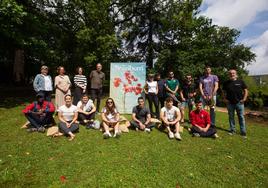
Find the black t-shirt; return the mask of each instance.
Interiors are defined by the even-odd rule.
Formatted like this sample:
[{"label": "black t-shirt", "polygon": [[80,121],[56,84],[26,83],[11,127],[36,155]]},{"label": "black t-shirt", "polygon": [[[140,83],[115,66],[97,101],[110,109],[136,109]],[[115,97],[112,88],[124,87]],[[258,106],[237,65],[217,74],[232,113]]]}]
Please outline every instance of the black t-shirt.
[{"label": "black t-shirt", "polygon": [[229,80],[223,83],[223,89],[226,93],[226,98],[230,103],[235,104],[239,102],[239,101],[243,99],[244,93],[244,89],[248,88],[247,87],[243,80]]},{"label": "black t-shirt", "polygon": [[144,123],[145,122],[147,118],[147,114],[150,114],[150,110],[146,107],[145,106],[142,108],[138,107],[140,106],[137,106],[133,107],[132,113],[135,113],[136,114],[136,118],[140,121]]},{"label": "black t-shirt", "polygon": [[195,83],[192,82],[190,85],[188,83],[184,83],[182,86],[182,90],[184,98],[188,99],[189,98],[189,94],[192,93],[196,92],[196,88],[197,90]]}]

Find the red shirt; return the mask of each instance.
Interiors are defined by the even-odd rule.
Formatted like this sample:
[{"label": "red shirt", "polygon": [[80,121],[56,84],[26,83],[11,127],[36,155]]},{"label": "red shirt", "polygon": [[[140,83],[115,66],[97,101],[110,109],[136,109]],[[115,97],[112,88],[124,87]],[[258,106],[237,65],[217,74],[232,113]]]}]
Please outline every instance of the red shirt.
[{"label": "red shirt", "polygon": [[26,107],[24,110],[21,111],[25,114],[30,112],[31,111],[36,111],[36,112],[40,110],[40,109],[44,110],[45,113],[49,112],[53,113],[55,110],[55,108],[52,102],[44,101],[43,102],[43,103],[41,107],[40,106],[37,102],[34,102],[27,106]]},{"label": "red shirt", "polygon": [[202,109],[202,110],[199,111],[195,110],[190,113],[190,117],[191,123],[193,126],[197,125],[203,128],[207,127],[207,124],[210,124],[210,116],[208,112]]}]

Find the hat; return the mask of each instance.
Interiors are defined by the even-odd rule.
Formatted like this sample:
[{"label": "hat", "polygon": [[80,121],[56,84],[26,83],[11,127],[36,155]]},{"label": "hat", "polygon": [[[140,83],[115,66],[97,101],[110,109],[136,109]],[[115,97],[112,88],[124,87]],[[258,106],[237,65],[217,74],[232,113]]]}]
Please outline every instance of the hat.
[{"label": "hat", "polygon": [[44,65],[41,67],[41,71],[43,69],[48,69],[48,67]]},{"label": "hat", "polygon": [[40,98],[44,98],[44,94],[42,92],[38,92],[40,93],[37,93],[36,97]]}]

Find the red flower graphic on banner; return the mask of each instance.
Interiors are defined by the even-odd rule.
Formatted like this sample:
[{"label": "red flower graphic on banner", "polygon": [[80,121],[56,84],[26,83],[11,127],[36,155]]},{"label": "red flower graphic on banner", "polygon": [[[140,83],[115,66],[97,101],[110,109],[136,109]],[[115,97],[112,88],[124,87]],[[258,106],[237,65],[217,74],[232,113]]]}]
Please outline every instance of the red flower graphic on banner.
[{"label": "red flower graphic on banner", "polygon": [[122,84],[122,88],[124,93],[124,109],[125,107],[125,95],[128,93],[135,93],[133,94],[138,95],[142,93],[143,88],[141,83],[136,83],[138,80],[138,78],[134,76],[131,72],[131,71],[128,70],[124,72],[124,79],[122,80],[121,78],[117,77],[114,78],[113,83],[114,87],[117,88]]}]

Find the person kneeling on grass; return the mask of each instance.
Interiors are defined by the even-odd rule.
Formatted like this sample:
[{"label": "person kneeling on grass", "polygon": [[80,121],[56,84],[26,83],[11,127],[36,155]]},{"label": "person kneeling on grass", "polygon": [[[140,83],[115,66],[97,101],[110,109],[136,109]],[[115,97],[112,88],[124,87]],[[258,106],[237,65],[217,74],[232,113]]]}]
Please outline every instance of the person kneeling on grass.
[{"label": "person kneeling on grass", "polygon": [[[165,106],[161,109],[160,113],[160,117],[164,126],[168,129],[168,135],[170,139],[174,139],[174,135],[177,140],[181,140],[181,137],[179,132],[180,124],[179,122],[181,118],[180,109],[174,106],[173,105],[173,99],[170,97],[168,97],[165,101]],[[171,130],[171,128],[175,128],[175,135]]]},{"label": "person kneeling on grass", "polygon": [[73,133],[77,132],[79,129],[79,125],[76,123],[75,123],[78,117],[78,111],[76,106],[72,104],[72,99],[71,95],[67,94],[64,98],[65,104],[59,107],[58,111],[59,125],[59,131],[61,131],[53,136],[61,136],[63,135],[70,136],[69,140],[73,140],[75,137],[75,135]]},{"label": "person kneeling on grass", "polygon": [[79,120],[80,124],[85,125],[87,129],[94,128],[93,125],[94,120],[95,116],[96,109],[93,102],[87,95],[83,95],[81,101],[80,100],[77,104],[78,112],[78,122]]},{"label": "person kneeling on grass", "polygon": [[191,112],[190,114],[190,118],[192,126],[191,131],[193,135],[193,136],[200,137],[210,137],[217,138],[218,136],[216,133],[216,129],[210,125],[210,116],[208,112],[202,109],[202,101],[199,101],[196,105],[196,109]]},{"label": "person kneeling on grass", "polygon": [[121,133],[119,130],[119,114],[118,110],[117,110],[113,99],[112,98],[108,98],[106,101],[106,103],[102,110],[101,116],[102,120],[102,125],[104,129],[104,132],[103,137],[106,139],[112,137],[111,133],[110,133],[109,129],[110,127],[114,129],[114,135],[113,137],[120,137]]},{"label": "person kneeling on grass", "polygon": [[138,105],[133,108],[132,113],[132,118],[131,125],[137,129],[135,130],[141,130],[150,133],[151,130],[154,126],[152,122],[151,123],[151,118],[150,111],[146,106],[145,108],[145,103],[143,97],[139,97],[138,100]]},{"label": "person kneeling on grass", "polygon": [[34,132],[36,131],[41,132],[45,132],[45,126],[53,123],[54,122],[53,115],[55,108],[53,104],[54,103],[49,102],[44,100],[44,94],[40,92],[36,95],[38,100],[29,105],[22,111],[25,115],[25,116],[28,120],[30,124],[28,129],[26,130],[29,132]]}]

